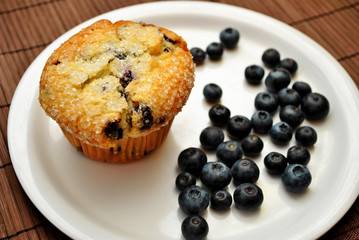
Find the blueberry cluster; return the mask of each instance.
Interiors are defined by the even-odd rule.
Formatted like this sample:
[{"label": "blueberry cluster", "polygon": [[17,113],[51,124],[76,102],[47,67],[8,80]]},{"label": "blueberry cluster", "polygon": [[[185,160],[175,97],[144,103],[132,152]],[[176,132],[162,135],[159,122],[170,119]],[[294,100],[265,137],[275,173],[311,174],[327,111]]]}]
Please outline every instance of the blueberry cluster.
[{"label": "blueberry cluster", "polygon": [[[262,61],[265,67],[270,68],[270,71],[265,79],[265,84],[267,91],[258,93],[255,98],[254,104],[257,111],[252,117],[252,122],[253,130],[258,133],[263,134],[269,133],[270,138],[275,144],[282,145],[287,145],[292,138],[294,130],[297,145],[292,146],[288,149],[286,157],[277,152],[272,152],[266,155],[264,159],[264,164],[268,171],[273,174],[281,174],[282,183],[289,192],[298,193],[305,191],[311,183],[312,175],[306,166],[310,160],[310,154],[307,148],[313,146],[317,140],[317,133],[311,126],[300,126],[305,119],[312,120],[322,120],[328,115],[330,107],[329,102],[326,97],[319,93],[313,93],[311,87],[308,83],[300,81],[296,81],[291,88],[288,87],[292,79],[298,68],[296,61],[290,58],[281,59],[280,54],[276,49],[270,48],[265,51],[262,55]],[[249,84],[260,84],[264,76],[264,68],[258,65],[250,65],[245,70],[245,78]],[[273,124],[272,115],[279,109],[280,122]]]},{"label": "blueberry cluster", "polygon": [[239,41],[240,37],[239,31],[231,27],[228,27],[221,31],[219,37],[220,42],[213,42],[208,45],[205,51],[198,47],[194,47],[190,49],[193,59],[197,66],[203,64],[205,60],[207,55],[208,55],[209,59],[213,60],[217,60],[221,59],[222,56],[225,48],[230,49],[232,49],[236,47]]},{"label": "blueberry cluster", "polygon": [[[262,60],[265,66],[271,69],[265,79],[265,85],[268,90],[258,93],[255,99],[255,106],[257,110],[268,111],[266,112],[273,114],[280,106],[280,119],[284,122],[288,123],[292,128],[295,128],[301,124],[306,117],[309,120],[319,120],[324,118],[328,115],[330,107],[329,103],[325,96],[319,93],[312,92],[311,86],[307,82],[298,81],[293,84],[291,89],[288,87],[292,79],[298,68],[296,61],[290,58],[286,58],[280,61],[280,55],[278,51],[272,48],[265,50],[262,56]],[[249,84],[260,84],[264,77],[264,68],[258,65],[250,65],[245,70],[245,78]]]},{"label": "blueberry cluster", "polygon": [[[254,103],[256,111],[252,116],[251,120],[253,131],[260,134],[265,134],[269,133],[271,140],[278,145],[287,145],[292,138],[295,130],[295,138],[298,144],[288,149],[286,157],[280,153],[276,152],[272,152],[266,155],[264,159],[264,164],[269,173],[281,175],[282,183],[289,192],[299,193],[305,191],[311,183],[311,174],[307,167],[310,159],[310,154],[307,148],[313,146],[317,140],[317,133],[311,126],[300,126],[305,119],[312,120],[319,120],[323,119],[328,115],[330,107],[327,98],[319,93],[313,93],[310,85],[307,82],[297,81],[289,88],[292,78],[297,71],[298,65],[296,61],[290,58],[281,59],[280,54],[275,48],[269,48],[263,52],[262,59],[263,65],[271,70],[265,78],[265,85],[268,90],[258,93],[255,98]],[[246,68],[244,74],[245,78],[249,84],[260,84],[264,78],[265,72],[263,67],[253,64]],[[273,114],[279,110],[279,115],[280,121],[273,124]]]},{"label": "blueberry cluster", "polygon": [[[309,187],[312,177],[307,165],[311,157],[308,148],[314,145],[317,140],[317,133],[311,126],[301,126],[305,119],[312,121],[324,119],[328,115],[330,107],[327,98],[319,93],[313,93],[310,84],[297,80],[290,89],[289,85],[298,68],[298,64],[294,59],[288,58],[281,59],[280,54],[276,49],[270,48],[263,52],[262,59],[264,67],[254,64],[247,67],[244,72],[245,78],[249,84],[260,85],[265,75],[265,67],[271,69],[265,79],[266,90],[257,94],[254,99],[255,113],[249,118],[242,115],[231,115],[231,110],[219,102],[223,93],[221,87],[213,83],[208,84],[202,89],[205,100],[212,105],[209,110],[208,115],[212,125],[204,128],[201,132],[199,138],[202,148],[191,147],[183,150],[178,157],[178,165],[181,171],[176,180],[176,186],[179,191],[178,202],[180,208],[188,217],[183,221],[181,230],[183,235],[186,239],[205,239],[209,230],[208,222],[199,215],[209,207],[213,209],[222,211],[230,208],[233,202],[237,209],[249,211],[257,209],[262,205],[264,198],[262,189],[256,183],[260,175],[260,171],[255,161],[245,157],[256,157],[262,152],[264,144],[258,134],[268,134],[273,143],[283,146],[288,145],[294,134],[297,144],[289,147],[285,156],[278,152],[270,152],[264,158],[264,166],[270,174],[279,175],[286,190],[293,193],[302,193]],[[227,28],[220,33],[220,43],[213,43],[208,46],[206,52],[198,48],[191,48],[194,62],[198,65],[203,63],[207,54],[211,60],[220,59],[223,53],[223,48],[233,48],[237,45],[239,38],[239,32],[232,28]],[[209,162],[204,151],[215,152],[218,161]],[[280,121],[276,123],[272,122],[275,112],[279,112]],[[228,186],[232,181],[236,188],[231,194],[228,190]],[[225,130],[231,140],[225,141]]]},{"label": "blueberry cluster", "polygon": [[[260,187],[255,184],[259,177],[260,172],[256,163],[250,159],[242,158],[244,153],[240,144],[236,141],[223,141],[221,128],[216,127],[210,127],[205,129],[202,133],[208,133],[208,139],[217,139],[215,144],[211,144],[209,148],[202,140],[201,143],[205,149],[215,149],[218,161],[211,162],[207,161],[207,156],[205,152],[199,148],[192,147],[182,150],[178,157],[178,165],[181,171],[176,180],[176,186],[180,193],[178,197],[178,203],[180,208],[187,216],[182,223],[181,229],[183,236],[187,239],[203,239],[207,236],[209,229],[207,221],[199,215],[210,206],[213,210],[223,211],[230,208],[233,202],[238,209],[247,211],[254,210],[260,207],[263,201],[263,193]],[[232,195],[228,190],[228,186],[232,181],[237,186]],[[196,184],[198,177],[203,185]],[[207,129],[215,129],[214,133]]]}]

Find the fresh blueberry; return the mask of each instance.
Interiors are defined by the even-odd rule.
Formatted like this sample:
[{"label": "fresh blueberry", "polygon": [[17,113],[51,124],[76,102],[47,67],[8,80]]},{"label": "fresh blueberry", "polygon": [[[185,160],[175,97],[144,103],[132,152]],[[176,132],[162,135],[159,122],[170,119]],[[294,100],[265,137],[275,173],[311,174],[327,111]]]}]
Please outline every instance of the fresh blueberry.
[{"label": "fresh blueberry", "polygon": [[242,139],[241,144],[244,154],[250,156],[256,156],[260,154],[264,146],[263,142],[260,137],[259,137],[255,135],[249,135]]},{"label": "fresh blueberry", "polygon": [[262,55],[262,60],[265,66],[269,68],[274,68],[280,61],[280,54],[277,50],[273,48],[268,48],[270,49],[265,50]]},{"label": "fresh blueberry", "polygon": [[299,164],[291,164],[286,167],[286,168],[281,177],[283,185],[284,185],[287,191],[294,193],[300,193],[305,191],[309,186],[311,182],[312,178],[311,174],[307,167],[303,165]]},{"label": "fresh blueberry", "polygon": [[239,31],[235,29],[230,27],[225,29],[220,32],[220,39],[221,43],[225,46],[224,47],[231,49],[234,48],[237,44],[239,40],[240,36]]},{"label": "fresh blueberry", "polygon": [[231,117],[228,122],[227,125],[227,130],[229,135],[233,138],[237,139],[241,139],[248,135],[252,129],[251,122],[247,117],[240,115],[236,115],[232,117]]},{"label": "fresh blueberry", "polygon": [[193,58],[194,63],[197,65],[202,65],[205,60],[206,56],[206,52],[201,49],[202,48],[195,47],[190,49],[190,52]]},{"label": "fresh blueberry", "polygon": [[281,90],[283,88],[285,88],[290,84],[291,80],[291,74],[285,69],[281,68],[277,68],[273,70],[267,75],[267,76],[265,80],[265,84],[269,91],[272,92],[277,92]]},{"label": "fresh blueberry", "polygon": [[288,163],[288,162],[285,156],[280,153],[276,152],[271,152],[265,156],[264,160],[264,164],[266,168],[268,171],[269,172],[273,174],[282,174],[286,167]]},{"label": "fresh blueberry", "polygon": [[258,110],[262,110],[272,113],[278,108],[278,102],[277,97],[275,94],[265,91],[263,92],[261,92],[256,95],[254,105],[255,103],[255,108]]},{"label": "fresh blueberry", "polygon": [[186,240],[204,240],[209,232],[209,228],[208,224],[204,218],[198,215],[192,215],[187,217],[186,217],[182,223],[181,227],[181,231],[183,236]]},{"label": "fresh blueberry", "polygon": [[205,153],[200,149],[198,148],[191,147],[186,149],[185,149],[179,154],[178,159],[178,163],[179,167],[182,172],[188,172],[196,176],[199,176],[202,169],[202,168],[207,161],[207,157]]},{"label": "fresh blueberry", "polygon": [[232,166],[235,162],[243,157],[243,151],[240,144],[239,143],[235,141],[230,140],[222,143],[217,147],[216,151],[216,155],[219,161],[224,162],[222,163],[226,164],[230,169]]},{"label": "fresh blueberry", "polygon": [[290,58],[284,58],[286,59],[282,59],[278,64],[277,67],[279,68],[283,68],[287,70],[292,74],[290,75],[294,75],[296,72],[298,68],[298,65],[296,61]]},{"label": "fresh blueberry", "polygon": [[268,133],[268,132],[272,126],[273,122],[272,116],[269,112],[262,110],[258,110],[253,114],[251,118],[251,122],[253,130],[257,133],[264,134]]},{"label": "fresh blueberry", "polygon": [[292,127],[287,123],[282,121],[273,125],[271,129],[270,130],[270,136],[273,142],[278,145],[284,145],[288,143],[291,140],[292,136]]},{"label": "fresh blueberry", "polygon": [[317,93],[309,93],[302,98],[301,103],[301,108],[303,112],[304,112],[307,119],[312,120],[318,120],[322,119],[327,116],[329,112],[330,106],[329,102],[326,97],[321,94]]},{"label": "fresh blueberry", "polygon": [[258,180],[260,173],[260,171],[257,165],[253,160],[249,159],[242,159],[237,161],[233,164],[233,165],[231,169],[232,178],[233,178],[235,184],[248,183],[254,183]]},{"label": "fresh blueberry", "polygon": [[295,163],[303,165],[307,165],[309,162],[311,157],[309,152],[306,147],[300,145],[297,145],[290,147],[287,152],[287,160],[289,164],[293,164]]},{"label": "fresh blueberry", "polygon": [[234,192],[233,197],[235,205],[238,209],[243,210],[253,210],[257,209],[262,205],[264,198],[261,188],[256,185],[252,183],[243,183],[238,186]]},{"label": "fresh blueberry", "polygon": [[180,208],[186,215],[190,215],[199,214],[203,212],[209,206],[210,198],[209,194],[205,189],[200,186],[196,185],[193,185],[188,187],[181,192],[178,197],[178,203],[180,207]]},{"label": "fresh blueberry", "polygon": [[246,79],[248,83],[253,84],[257,84],[261,83],[261,82],[263,78],[265,73],[264,69],[260,66],[256,65],[251,65],[247,67],[246,66],[245,73],[245,79]]},{"label": "fresh blueberry", "polygon": [[297,93],[294,89],[288,88],[282,88],[278,93],[278,104],[283,107],[283,106],[290,105],[299,106],[301,102],[301,97],[298,92]]},{"label": "fresh blueberry", "polygon": [[214,43],[209,44],[206,49],[206,52],[211,60],[218,60],[222,57],[224,49],[224,47],[222,43],[212,42]]},{"label": "fresh blueberry", "polygon": [[223,190],[217,190],[212,193],[210,201],[211,205],[211,208],[217,210],[225,210],[229,208],[232,204],[232,198],[231,194],[227,191],[222,189]]},{"label": "fresh blueberry", "polygon": [[200,178],[203,184],[210,189],[222,189],[226,187],[230,183],[232,178],[231,174],[231,170],[223,163],[221,162],[207,162],[202,169],[201,173]]},{"label": "fresh blueberry", "polygon": [[177,189],[181,191],[185,189],[185,188],[196,184],[196,177],[193,175],[187,172],[181,172],[177,177],[175,182]]},{"label": "fresh blueberry", "polygon": [[296,90],[299,94],[300,94],[301,98],[308,94],[312,92],[312,90],[309,84],[305,82],[301,81],[300,81],[293,83],[292,89]]},{"label": "fresh blueberry", "polygon": [[206,100],[211,103],[218,102],[222,96],[222,90],[219,85],[212,83],[210,83],[206,85],[205,86],[203,89],[203,94]]},{"label": "fresh blueberry", "polygon": [[299,128],[298,128],[295,134],[295,138],[298,144],[299,144],[305,147],[309,147],[312,146],[316,143],[317,139],[317,134],[315,130],[312,127],[308,126],[304,126]]},{"label": "fresh blueberry", "polygon": [[287,123],[293,128],[295,128],[301,124],[304,120],[305,116],[301,109],[298,107],[291,105],[287,105],[282,108],[279,115],[281,120]]},{"label": "fresh blueberry", "polygon": [[211,121],[214,125],[220,126],[224,126],[228,121],[230,117],[231,112],[230,111],[226,106],[220,104],[216,104],[211,107],[208,114]]},{"label": "fresh blueberry", "polygon": [[200,142],[204,149],[205,148],[207,150],[215,150],[218,146],[219,144],[223,142],[224,138],[224,134],[222,130],[218,127],[214,126],[209,126],[202,130],[201,134],[200,135]]}]

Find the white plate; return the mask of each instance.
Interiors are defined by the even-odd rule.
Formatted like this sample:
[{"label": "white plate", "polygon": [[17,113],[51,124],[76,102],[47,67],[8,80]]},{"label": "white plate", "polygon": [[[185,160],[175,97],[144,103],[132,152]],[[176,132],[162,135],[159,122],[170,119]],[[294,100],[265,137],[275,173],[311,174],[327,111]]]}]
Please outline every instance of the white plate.
[{"label": "white plate", "polygon": [[[49,220],[70,237],[77,239],[181,239],[180,225],[185,216],[179,211],[177,200],[178,193],[173,184],[178,173],[177,158],[180,151],[191,146],[200,147],[198,137],[201,130],[210,124],[207,113],[210,106],[203,100],[202,91],[204,85],[211,82],[219,84],[225,92],[221,102],[229,107],[234,115],[238,114],[250,117],[254,111],[253,101],[256,93],[265,89],[264,84],[256,87],[250,86],[244,80],[244,68],[253,63],[261,64],[261,54],[268,47],[276,47],[284,57],[291,57],[297,60],[299,69],[293,81],[302,80],[310,83],[314,91],[325,94],[331,103],[330,115],[323,121],[318,123],[306,122],[302,125],[313,125],[320,136],[317,144],[311,149],[312,159],[308,166],[314,178],[308,192],[297,195],[287,194],[278,178],[267,174],[263,164],[263,157],[273,149],[285,154],[288,147],[296,143],[294,139],[287,147],[275,147],[266,136],[262,136],[265,146],[261,155],[254,159],[260,167],[261,175],[257,184],[263,189],[265,198],[260,210],[247,213],[234,208],[221,214],[209,209],[203,214],[210,226],[209,239],[314,239],[323,234],[341,218],[353,203],[359,193],[359,158],[358,91],[352,80],[339,64],[320,46],[296,30],[272,18],[247,10],[227,5],[204,2],[159,2],[128,7],[110,12],[90,20],[74,28],[55,41],[38,56],[25,73],[18,86],[11,105],[8,127],[8,142],[13,165],[21,184],[32,201]],[[101,18],[113,20],[126,19],[151,23],[172,29],[187,40],[189,47],[197,46],[205,49],[210,42],[218,41],[219,32],[227,26],[237,28],[241,34],[239,46],[234,50],[226,50],[222,60],[216,62],[208,61],[196,70],[196,83],[187,105],[175,120],[167,140],[159,149],[140,161],[124,165],[111,165],[88,160],[76,152],[65,139],[55,122],[46,116],[38,102],[38,82],[45,62],[55,48],[82,28]],[[214,153],[208,153],[209,161],[216,161]],[[230,184],[230,192],[235,187]],[[275,122],[279,119],[276,113]]]}]

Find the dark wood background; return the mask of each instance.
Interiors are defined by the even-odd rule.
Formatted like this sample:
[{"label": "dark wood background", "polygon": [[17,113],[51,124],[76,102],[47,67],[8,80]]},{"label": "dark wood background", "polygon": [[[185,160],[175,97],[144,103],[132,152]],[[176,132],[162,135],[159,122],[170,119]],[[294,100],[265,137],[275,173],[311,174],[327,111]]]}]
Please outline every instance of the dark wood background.
[{"label": "dark wood background", "polygon": [[[24,192],[15,174],[9,155],[7,143],[7,119],[12,97],[18,83],[26,69],[42,50],[66,31],[86,20],[105,12],[131,5],[150,2],[146,0],[130,0],[126,1],[118,0],[0,0],[0,135],[0,240],[37,239],[68,239],[37,210]],[[321,45],[335,57],[340,64],[344,67],[359,88],[359,0],[229,0],[215,1],[211,2],[227,3],[260,12],[282,21],[304,33]],[[331,229],[320,239],[359,239],[359,201],[358,198],[345,216]]]}]

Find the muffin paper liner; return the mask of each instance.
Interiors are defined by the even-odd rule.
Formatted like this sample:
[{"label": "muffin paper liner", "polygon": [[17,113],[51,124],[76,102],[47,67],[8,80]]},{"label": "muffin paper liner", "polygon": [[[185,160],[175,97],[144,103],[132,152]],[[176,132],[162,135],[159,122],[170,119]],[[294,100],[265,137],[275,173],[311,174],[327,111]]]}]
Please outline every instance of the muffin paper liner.
[{"label": "muffin paper liner", "polygon": [[144,157],[148,153],[154,150],[159,147],[166,138],[171,127],[173,120],[172,118],[167,124],[154,131],[142,136],[134,138],[130,137],[124,137],[119,141],[117,149],[113,148],[104,149],[96,146],[90,145],[81,141],[63,128],[61,128],[65,136],[77,151],[81,153],[87,157],[93,160],[104,162],[113,163],[125,163],[140,159]]}]

